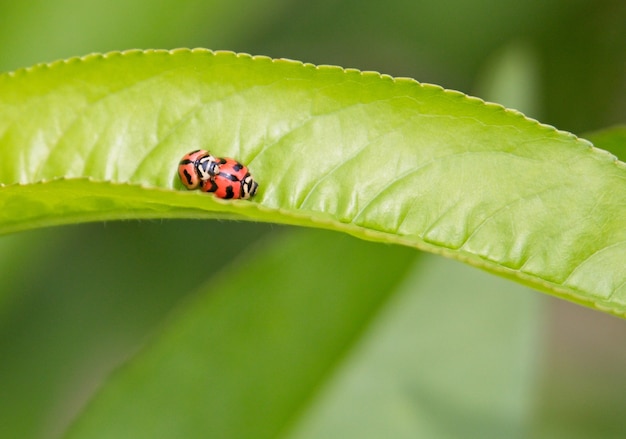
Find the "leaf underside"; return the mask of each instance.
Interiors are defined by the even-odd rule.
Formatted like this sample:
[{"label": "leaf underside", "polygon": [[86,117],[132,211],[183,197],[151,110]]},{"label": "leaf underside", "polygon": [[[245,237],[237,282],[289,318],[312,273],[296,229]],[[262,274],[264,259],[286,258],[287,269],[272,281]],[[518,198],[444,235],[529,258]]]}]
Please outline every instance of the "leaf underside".
[{"label": "leaf underside", "polygon": [[[0,184],[0,233],[56,224],[127,218],[228,218],[302,225],[344,231],[362,238],[411,246],[455,258],[552,294],[623,316],[626,312],[626,166],[615,157],[570,134],[542,125],[516,112],[453,91],[374,73],[200,49],[168,51],[133,51],[77,58],[0,75]],[[186,192],[176,177],[176,165],[184,153],[202,147],[215,155],[233,157],[248,165],[260,188],[253,201],[223,201],[199,192]]]}]

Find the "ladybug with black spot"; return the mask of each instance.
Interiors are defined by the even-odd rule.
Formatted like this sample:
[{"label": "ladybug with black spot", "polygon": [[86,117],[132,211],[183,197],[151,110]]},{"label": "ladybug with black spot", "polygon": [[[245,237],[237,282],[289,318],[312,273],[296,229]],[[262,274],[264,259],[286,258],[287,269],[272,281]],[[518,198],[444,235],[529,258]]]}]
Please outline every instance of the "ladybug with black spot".
[{"label": "ladybug with black spot", "polygon": [[247,167],[236,160],[229,158],[214,157],[207,150],[195,150],[183,156],[178,167],[178,173],[182,183],[187,189],[192,190],[200,188],[203,192],[209,192],[220,198],[229,199],[248,199],[256,194],[258,184],[251,176]]},{"label": "ladybug with black spot", "polygon": [[239,162],[231,158],[218,158],[218,163],[219,173],[208,180],[203,181],[201,188],[202,191],[207,192],[214,193],[217,197],[225,199],[247,199],[255,195],[259,184],[251,176],[247,167]]},{"label": "ladybug with black spot", "polygon": [[179,164],[178,169],[178,173],[182,183],[191,191],[200,187],[204,181],[208,180],[219,174],[218,160],[207,151],[203,150],[196,150],[184,155]]}]

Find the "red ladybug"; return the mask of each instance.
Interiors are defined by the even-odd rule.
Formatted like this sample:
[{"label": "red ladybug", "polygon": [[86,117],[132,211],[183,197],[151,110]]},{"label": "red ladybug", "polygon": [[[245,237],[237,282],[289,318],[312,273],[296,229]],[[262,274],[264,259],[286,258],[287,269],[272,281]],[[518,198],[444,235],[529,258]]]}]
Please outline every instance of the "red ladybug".
[{"label": "red ladybug", "polygon": [[182,183],[190,190],[199,188],[203,182],[212,178],[219,173],[218,160],[207,151],[203,150],[196,150],[184,155],[179,164],[178,169],[178,173]]},{"label": "red ladybug", "polygon": [[247,199],[255,195],[258,187],[258,183],[251,176],[246,166],[235,160],[230,158],[218,158],[217,166],[219,169],[219,173],[208,180],[203,181],[201,187],[201,191],[214,193],[217,197],[225,199]]}]

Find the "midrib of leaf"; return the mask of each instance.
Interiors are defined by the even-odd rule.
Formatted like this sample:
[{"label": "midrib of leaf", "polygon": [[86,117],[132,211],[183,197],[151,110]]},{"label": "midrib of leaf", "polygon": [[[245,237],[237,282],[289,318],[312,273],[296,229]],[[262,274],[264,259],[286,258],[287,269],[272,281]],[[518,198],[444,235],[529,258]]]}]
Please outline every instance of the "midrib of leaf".
[{"label": "midrib of leaf", "polygon": [[[66,222],[135,217],[233,217],[342,230],[363,238],[404,244],[449,256],[517,280],[541,290],[623,315],[626,308],[626,270],[622,261],[626,250],[626,166],[610,155],[571,135],[537,123],[518,113],[452,91],[373,73],[221,52],[179,50],[117,53],[55,63],[0,76],[0,181],[8,185],[0,190],[0,228],[3,232]],[[235,157],[248,165],[261,187],[253,202],[222,202],[204,194],[184,194],[175,176],[176,164],[185,151],[207,148],[217,155]]]}]

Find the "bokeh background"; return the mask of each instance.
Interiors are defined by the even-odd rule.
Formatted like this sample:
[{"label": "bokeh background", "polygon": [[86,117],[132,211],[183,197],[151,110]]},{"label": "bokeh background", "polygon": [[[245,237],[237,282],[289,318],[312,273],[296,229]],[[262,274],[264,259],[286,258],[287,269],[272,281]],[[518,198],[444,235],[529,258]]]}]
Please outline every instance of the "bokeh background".
[{"label": "bokeh background", "polygon": [[[240,0],[218,1],[182,0],[68,0],[16,2],[0,0],[0,72],[87,53],[142,48],[203,47],[302,60],[317,64],[334,64],[413,78],[483,97],[521,110],[534,118],[579,135],[626,121],[626,3],[621,0],[456,0],[428,1],[322,0],[310,3],[300,0]],[[0,237],[0,437],[56,437],[109,371],[135,352],[176,305],[215,271],[269,234],[283,233],[283,227],[240,223],[172,221],[135,221],[53,228]],[[544,345],[541,360],[542,400],[535,412],[537,437],[626,437],[626,326],[622,320],[537,294],[545,314]],[[219,260],[209,264],[184,258],[191,240],[207,240],[227,249]]]}]

